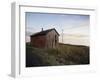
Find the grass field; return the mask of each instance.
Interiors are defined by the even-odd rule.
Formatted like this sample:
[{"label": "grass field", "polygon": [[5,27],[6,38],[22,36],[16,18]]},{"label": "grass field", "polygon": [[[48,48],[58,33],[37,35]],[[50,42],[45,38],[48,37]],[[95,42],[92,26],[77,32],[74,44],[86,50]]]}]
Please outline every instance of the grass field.
[{"label": "grass field", "polygon": [[41,49],[33,47],[28,43],[26,45],[26,67],[30,67],[41,66],[50,66],[65,65],[76,65],[85,64],[89,64],[89,47],[87,46],[82,46],[80,45],[76,46],[78,45],[63,44],[59,43],[59,48],[55,49]]}]

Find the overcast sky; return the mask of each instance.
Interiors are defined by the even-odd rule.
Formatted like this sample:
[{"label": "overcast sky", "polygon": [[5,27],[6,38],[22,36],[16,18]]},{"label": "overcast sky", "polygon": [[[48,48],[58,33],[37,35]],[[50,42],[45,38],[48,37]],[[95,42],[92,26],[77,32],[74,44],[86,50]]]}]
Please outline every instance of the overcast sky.
[{"label": "overcast sky", "polygon": [[[42,13],[34,13],[26,12],[26,41],[30,41],[30,37],[29,37],[30,35],[35,33],[41,31],[41,27],[42,28],[45,30],[49,29],[54,28],[57,30],[60,35],[59,40],[59,42],[62,42],[62,34],[63,36],[63,43],[69,44],[84,45],[89,45],[89,15],[80,15],[76,14],[78,15],[74,14],[58,14]],[[62,33],[63,30],[63,35]]]}]

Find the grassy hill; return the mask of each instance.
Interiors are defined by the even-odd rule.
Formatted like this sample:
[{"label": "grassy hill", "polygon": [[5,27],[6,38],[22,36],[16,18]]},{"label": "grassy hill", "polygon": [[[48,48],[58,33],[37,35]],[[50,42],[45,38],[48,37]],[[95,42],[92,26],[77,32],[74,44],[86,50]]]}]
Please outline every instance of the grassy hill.
[{"label": "grassy hill", "polygon": [[89,64],[89,47],[87,46],[82,46],[80,45],[76,46],[78,45],[63,44],[59,43],[59,48],[55,49],[41,49],[33,47],[28,43],[26,45],[26,67],[42,66],[50,66],[65,65],[74,65],[85,64]]}]

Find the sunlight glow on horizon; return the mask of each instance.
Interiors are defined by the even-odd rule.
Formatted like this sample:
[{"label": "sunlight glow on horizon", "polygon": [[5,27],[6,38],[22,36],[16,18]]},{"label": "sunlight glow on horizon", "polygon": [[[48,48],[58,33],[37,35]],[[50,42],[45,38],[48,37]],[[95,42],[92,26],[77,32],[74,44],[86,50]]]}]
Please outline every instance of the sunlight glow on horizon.
[{"label": "sunlight glow on horizon", "polygon": [[45,30],[49,29],[54,28],[57,30],[60,35],[59,38],[59,42],[62,42],[62,29],[63,31],[63,43],[70,44],[81,45],[85,45],[89,46],[89,15],[84,15],[68,14],[54,14],[38,13],[33,13],[27,12],[26,15],[26,42],[29,42],[30,41],[30,37],[29,36],[37,32],[41,31],[41,27],[42,28]]}]

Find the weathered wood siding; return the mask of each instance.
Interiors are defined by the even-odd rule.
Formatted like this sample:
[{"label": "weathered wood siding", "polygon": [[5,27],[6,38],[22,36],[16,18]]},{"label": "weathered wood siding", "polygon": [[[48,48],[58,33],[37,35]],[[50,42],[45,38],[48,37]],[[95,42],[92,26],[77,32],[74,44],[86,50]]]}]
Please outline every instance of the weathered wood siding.
[{"label": "weathered wood siding", "polygon": [[42,35],[39,36],[31,37],[31,42],[32,46],[39,48],[57,48],[59,45],[59,35],[54,31],[56,30],[53,30],[49,32],[45,35],[40,36]]},{"label": "weathered wood siding", "polygon": [[56,34],[55,30],[53,30],[49,32],[48,33],[46,36],[46,47],[49,48],[57,48],[58,46],[59,40],[58,36],[59,37],[57,33]]},{"label": "weathered wood siding", "polygon": [[45,47],[46,43],[46,37],[44,36],[37,36],[35,37],[31,37],[31,42],[32,46],[39,48],[45,48],[46,46]]}]

